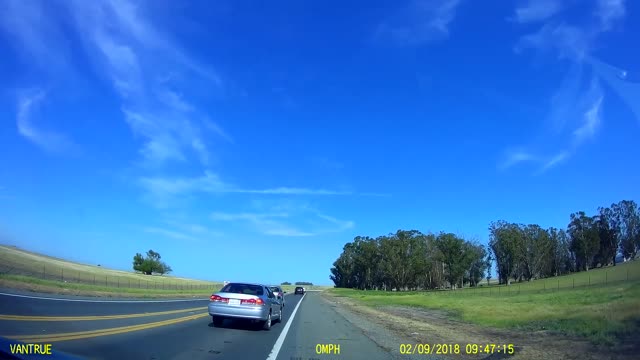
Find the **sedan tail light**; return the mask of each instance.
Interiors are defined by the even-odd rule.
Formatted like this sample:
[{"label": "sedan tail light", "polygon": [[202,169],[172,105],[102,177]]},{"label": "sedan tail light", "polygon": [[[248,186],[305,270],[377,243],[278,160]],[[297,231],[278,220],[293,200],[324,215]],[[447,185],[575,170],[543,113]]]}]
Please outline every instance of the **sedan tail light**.
[{"label": "sedan tail light", "polygon": [[241,300],[241,304],[246,305],[264,305],[264,301],[260,298],[256,298],[258,299],[245,299]]},{"label": "sedan tail light", "polygon": [[228,302],[228,298],[224,298],[218,295],[212,295],[210,298],[211,301],[214,302],[223,302],[227,303]]}]

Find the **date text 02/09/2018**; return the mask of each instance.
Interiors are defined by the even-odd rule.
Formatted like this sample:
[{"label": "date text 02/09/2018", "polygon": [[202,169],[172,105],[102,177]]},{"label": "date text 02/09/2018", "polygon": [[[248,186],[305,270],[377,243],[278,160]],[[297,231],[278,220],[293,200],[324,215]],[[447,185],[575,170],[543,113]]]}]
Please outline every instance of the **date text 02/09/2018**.
[{"label": "date text 02/09/2018", "polygon": [[479,344],[458,344],[436,343],[431,344],[427,343],[419,343],[415,344],[405,343],[399,345],[399,352],[404,355],[417,354],[447,355],[456,354],[466,354],[470,355],[485,354],[492,354],[497,353],[509,355],[513,355],[515,352],[515,348],[514,344],[497,344],[493,343]]}]

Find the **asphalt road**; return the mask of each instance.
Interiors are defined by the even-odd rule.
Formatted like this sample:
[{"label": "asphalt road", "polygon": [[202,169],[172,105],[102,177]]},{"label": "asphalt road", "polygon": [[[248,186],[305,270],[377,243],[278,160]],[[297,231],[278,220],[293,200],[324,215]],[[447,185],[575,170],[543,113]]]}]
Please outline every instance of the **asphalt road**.
[{"label": "asphalt road", "polygon": [[250,324],[227,321],[219,328],[213,327],[206,309],[208,299],[169,301],[120,301],[77,299],[54,299],[35,296],[18,297],[0,293],[0,336],[19,340],[29,343],[52,343],[52,349],[90,359],[259,359],[282,360],[343,359],[361,359],[374,360],[391,358],[391,354],[377,345],[359,329],[332,308],[318,293],[308,292],[304,296],[287,294],[283,321],[273,325],[270,331],[260,330]]}]

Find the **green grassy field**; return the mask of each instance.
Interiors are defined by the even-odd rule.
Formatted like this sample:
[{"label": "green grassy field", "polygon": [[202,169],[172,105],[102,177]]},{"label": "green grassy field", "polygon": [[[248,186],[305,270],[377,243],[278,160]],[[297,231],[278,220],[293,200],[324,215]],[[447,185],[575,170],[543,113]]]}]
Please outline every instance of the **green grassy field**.
[{"label": "green grassy field", "polygon": [[[521,291],[538,290],[547,290],[561,288],[575,288],[584,286],[588,286],[608,284],[614,282],[634,280],[640,280],[640,266],[638,261],[633,261],[606,268],[595,269],[585,272],[580,272],[569,275],[555,277],[519,283],[511,283],[512,290],[518,287]],[[490,286],[487,286],[485,280],[478,289],[472,289],[466,288],[463,290],[474,291],[504,291],[503,289],[497,290],[496,287],[506,287],[503,285],[498,285],[497,281],[490,281]]]},{"label": "green grassy field", "polygon": [[[327,286],[309,285],[301,285],[307,290],[321,290],[319,291],[326,290],[332,288],[331,286]],[[284,291],[288,292],[289,293],[293,293],[295,289],[296,285],[281,285]]]},{"label": "green grassy field", "polygon": [[[593,270],[586,273],[579,273],[554,279],[540,280],[520,285],[520,292],[517,284],[508,287],[502,286],[491,286],[486,289],[431,292],[400,292],[362,291],[347,289],[331,289],[331,295],[344,296],[356,299],[363,304],[373,306],[411,306],[421,308],[443,310],[454,317],[469,322],[490,327],[557,331],[564,334],[583,336],[596,343],[613,344],[619,339],[640,331],[640,261],[634,261],[610,268]],[[587,285],[591,277],[591,286]]]}]

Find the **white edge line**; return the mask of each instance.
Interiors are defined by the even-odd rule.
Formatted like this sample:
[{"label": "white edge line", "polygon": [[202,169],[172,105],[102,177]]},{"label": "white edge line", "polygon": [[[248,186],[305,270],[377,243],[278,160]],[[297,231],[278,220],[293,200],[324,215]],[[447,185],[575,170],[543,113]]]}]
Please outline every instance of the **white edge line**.
[{"label": "white edge line", "polygon": [[297,304],[292,313],[286,324],[275,343],[273,348],[266,360],[276,360],[280,350],[283,344],[289,329],[298,309],[307,293],[305,293]]},{"label": "white edge line", "polygon": [[180,299],[160,300],[101,300],[79,299],[71,299],[57,298],[45,297],[22,295],[16,294],[4,293],[0,292],[0,296],[4,296],[24,298],[43,300],[57,301],[76,302],[99,303],[159,303],[182,302],[209,301],[209,298]]}]

